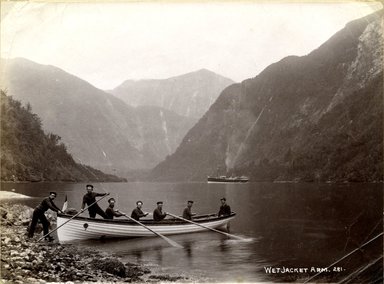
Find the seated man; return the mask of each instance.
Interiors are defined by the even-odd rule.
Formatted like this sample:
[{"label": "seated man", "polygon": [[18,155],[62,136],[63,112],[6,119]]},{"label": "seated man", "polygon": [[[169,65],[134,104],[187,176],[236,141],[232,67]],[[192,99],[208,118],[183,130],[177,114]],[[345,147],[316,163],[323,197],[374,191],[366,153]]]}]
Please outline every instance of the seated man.
[{"label": "seated man", "polygon": [[184,209],[183,214],[183,218],[188,220],[192,220],[192,217],[197,214],[191,212],[191,208],[193,204],[193,201],[188,201],[187,203],[187,207]]},{"label": "seated man", "polygon": [[138,221],[141,217],[144,217],[148,215],[148,212],[144,212],[141,210],[143,203],[142,201],[137,201],[136,203],[137,207],[133,210],[131,214],[131,218],[132,218]]},{"label": "seated man", "polygon": [[164,202],[161,201],[157,202],[157,208],[154,210],[153,215],[153,219],[156,221],[160,221],[164,219],[166,217],[167,213],[165,211],[163,214],[162,209],[163,203]]},{"label": "seated man", "polygon": [[107,217],[106,219],[113,219],[115,217],[120,217],[124,215],[125,214],[120,213],[119,211],[114,209],[115,203],[115,199],[113,198],[111,198],[108,200],[109,206],[105,211],[105,213]]},{"label": "seated man", "polygon": [[229,205],[227,204],[226,203],[226,199],[224,196],[221,200],[221,204],[218,214],[219,218],[221,216],[227,216],[231,214],[231,209]]}]

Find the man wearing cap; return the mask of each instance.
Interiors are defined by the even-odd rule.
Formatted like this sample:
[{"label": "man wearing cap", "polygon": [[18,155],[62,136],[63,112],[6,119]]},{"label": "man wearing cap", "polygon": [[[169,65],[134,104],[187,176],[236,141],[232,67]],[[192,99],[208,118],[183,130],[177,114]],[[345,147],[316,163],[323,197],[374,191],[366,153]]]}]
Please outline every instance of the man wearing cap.
[{"label": "man wearing cap", "polygon": [[[32,238],[34,234],[34,233],[38,220],[40,220],[43,226],[43,230],[44,236],[48,234],[50,222],[47,219],[44,213],[49,209],[54,210],[52,211],[63,213],[54,203],[53,201],[57,195],[56,192],[50,192],[50,193],[49,197],[45,198],[34,210],[32,219],[28,232],[28,238]],[[54,238],[49,235],[44,238],[49,241],[52,241],[53,239]]]},{"label": "man wearing cap", "polygon": [[155,221],[159,221],[163,220],[166,216],[167,214],[166,212],[162,212],[163,201],[162,203],[162,201],[158,201],[157,203],[157,207],[153,212],[153,218]]},{"label": "man wearing cap", "polygon": [[142,208],[143,202],[141,201],[137,201],[136,203],[137,207],[133,210],[131,214],[131,218],[135,219],[135,220],[139,221],[140,218],[143,217],[147,216],[149,213],[147,212],[143,212],[141,208]]},{"label": "man wearing cap", "polygon": [[[96,197],[101,196],[109,195],[109,193],[99,193],[93,192],[93,185],[89,184],[87,186],[86,184],[87,193],[83,196],[83,200],[81,210],[82,213],[84,211],[85,205],[89,206],[88,209],[90,218],[95,218],[97,214],[101,216],[105,219],[108,217],[105,213],[99,206],[96,202]],[[91,206],[89,205],[94,204]]]},{"label": "man wearing cap", "polygon": [[193,200],[192,202],[191,200],[187,202],[187,206],[184,210],[182,215],[184,219],[191,220],[194,215],[196,215],[196,214],[191,212],[191,208],[193,204]]},{"label": "man wearing cap", "polygon": [[106,216],[107,214],[107,218],[105,219],[113,219],[115,217],[120,217],[124,215],[125,214],[120,213],[119,210],[115,210],[114,208],[115,204],[115,199],[113,198],[109,198],[111,199],[108,199],[109,206],[105,211]]},{"label": "man wearing cap", "polygon": [[224,197],[222,198],[221,199],[221,204],[218,214],[219,218],[221,216],[227,216],[231,214],[231,209],[229,205],[227,204],[226,203],[226,198]]}]

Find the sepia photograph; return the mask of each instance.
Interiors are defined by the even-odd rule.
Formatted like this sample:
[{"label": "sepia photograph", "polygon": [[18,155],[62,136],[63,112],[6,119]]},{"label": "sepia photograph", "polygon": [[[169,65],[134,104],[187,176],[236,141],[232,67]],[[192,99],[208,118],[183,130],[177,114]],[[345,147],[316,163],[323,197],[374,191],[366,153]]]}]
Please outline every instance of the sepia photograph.
[{"label": "sepia photograph", "polygon": [[193,1],[95,1],[1,1],[0,82],[1,99],[0,222],[1,241],[0,283],[62,283],[383,283],[383,135],[384,106],[383,93],[383,4],[379,1]]}]

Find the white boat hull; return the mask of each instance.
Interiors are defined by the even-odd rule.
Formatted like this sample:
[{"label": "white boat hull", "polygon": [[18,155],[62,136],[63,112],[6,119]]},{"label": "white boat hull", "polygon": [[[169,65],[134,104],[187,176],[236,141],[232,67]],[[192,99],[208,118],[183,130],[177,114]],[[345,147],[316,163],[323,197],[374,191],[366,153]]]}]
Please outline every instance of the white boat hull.
[{"label": "white boat hull", "polygon": [[[112,238],[143,237],[154,236],[154,233],[140,225],[128,220],[123,220],[120,218],[116,220],[94,219],[81,217],[77,217],[67,222],[72,216],[58,214],[57,221],[57,226],[60,227],[57,231],[59,242],[67,242],[79,240],[93,239]],[[154,231],[163,235],[181,234],[198,232],[207,230],[207,229],[197,225],[176,220],[166,220],[156,223],[153,221],[143,220],[139,221],[141,222]],[[209,228],[219,228],[227,225],[227,223],[235,217],[234,213],[230,216],[218,218],[216,217],[202,219],[199,223]]]}]

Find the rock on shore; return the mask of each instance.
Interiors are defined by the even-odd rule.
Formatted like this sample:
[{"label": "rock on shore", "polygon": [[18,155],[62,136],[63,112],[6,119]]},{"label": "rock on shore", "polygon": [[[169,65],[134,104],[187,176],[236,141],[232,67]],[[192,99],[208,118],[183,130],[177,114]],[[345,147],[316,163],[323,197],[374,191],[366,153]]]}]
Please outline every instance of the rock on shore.
[{"label": "rock on shore", "polygon": [[118,258],[102,254],[94,250],[88,250],[80,249],[74,245],[68,244],[60,244],[56,241],[52,242],[36,242],[39,236],[36,236],[32,239],[27,239],[26,235],[28,222],[26,222],[32,210],[31,208],[21,205],[2,204],[0,208],[1,226],[1,280],[7,283],[26,283],[67,282],[71,283],[96,282],[133,282],[186,281],[184,277],[165,275],[152,275],[150,269],[131,263],[122,263]]}]

